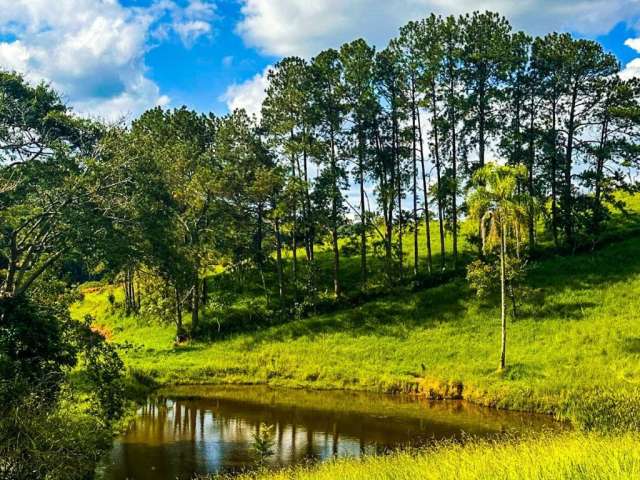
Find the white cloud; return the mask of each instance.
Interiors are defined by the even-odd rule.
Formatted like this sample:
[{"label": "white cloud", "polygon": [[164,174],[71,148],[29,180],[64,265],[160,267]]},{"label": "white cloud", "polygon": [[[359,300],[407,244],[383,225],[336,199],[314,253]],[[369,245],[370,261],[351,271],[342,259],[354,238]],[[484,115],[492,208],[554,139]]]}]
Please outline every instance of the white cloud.
[{"label": "white cloud", "polygon": [[191,0],[186,8],[182,9],[175,7],[173,12],[174,20],[172,26],[173,30],[177,33],[184,44],[190,46],[202,37],[210,36],[213,32],[211,23],[215,18],[215,5],[205,0]]},{"label": "white cloud", "polygon": [[[626,64],[622,70],[619,75],[623,79],[628,79],[636,77],[640,77],[640,58],[635,58]],[[630,38],[625,40],[624,44],[639,53],[640,53],[640,38]]]},{"label": "white cloud", "polygon": [[116,0],[56,0],[55,5],[49,0],[0,0],[0,32],[8,39],[0,42],[0,68],[20,71],[30,82],[46,81],[66,98],[78,113],[112,120],[124,116],[138,114],[151,106],[168,103],[169,99],[161,93],[157,84],[148,77],[144,57],[151,47],[150,40],[158,37],[157,32],[164,28],[166,33],[174,32],[186,44],[190,44],[202,36],[210,34],[212,26],[203,24],[212,21],[214,11],[211,3],[193,0],[183,8],[169,0],[157,0],[148,7],[124,7]]},{"label": "white cloud", "polygon": [[281,56],[291,55],[312,56],[322,49],[339,46],[343,42],[362,37],[379,46],[384,46],[389,39],[397,33],[397,29],[409,20],[422,17],[432,12],[440,14],[457,14],[486,9],[501,12],[511,20],[514,26],[535,34],[558,30],[573,30],[592,35],[606,33],[619,21],[635,19],[640,13],[640,2],[636,0],[582,0],[571,2],[564,0],[461,0],[454,2],[439,0],[314,0],[243,0],[242,10],[244,17],[238,25],[237,30],[247,44],[256,47],[265,53]]},{"label": "white cloud", "polygon": [[244,109],[250,114],[254,114],[259,117],[262,103],[266,95],[265,90],[268,84],[267,75],[272,66],[267,66],[262,73],[257,73],[251,78],[241,83],[235,83],[229,86],[220,98],[220,100],[225,102],[230,112],[236,109]]}]

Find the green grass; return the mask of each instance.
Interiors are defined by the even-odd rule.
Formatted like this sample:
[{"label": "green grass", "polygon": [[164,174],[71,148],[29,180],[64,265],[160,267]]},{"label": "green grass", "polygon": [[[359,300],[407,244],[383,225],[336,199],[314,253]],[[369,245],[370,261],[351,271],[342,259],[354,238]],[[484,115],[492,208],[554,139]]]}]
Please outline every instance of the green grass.
[{"label": "green grass", "polygon": [[[640,438],[620,431],[640,429],[640,238],[638,234],[640,197],[627,198],[632,215],[618,216],[608,231],[602,248],[573,256],[555,256],[547,249],[543,260],[533,263],[520,301],[518,318],[508,320],[507,371],[497,372],[500,337],[497,303],[477,300],[463,278],[415,293],[401,286],[368,303],[278,325],[258,321],[253,329],[250,322],[234,334],[224,332],[210,341],[174,345],[175,328],[170,319],[163,323],[123,316],[119,310],[112,310],[106,298],[112,290],[120,300],[121,288],[85,289],[84,300],[71,307],[75,318],[91,313],[113,341],[123,346],[121,353],[134,378],[165,384],[245,383],[321,389],[331,388],[393,392],[414,392],[437,397],[461,396],[478,404],[556,414],[587,430],[604,430],[619,436],[600,436],[576,433],[537,437],[498,443],[473,442],[464,446],[448,444],[430,450],[357,460],[342,459],[315,467],[296,467],[280,472],[265,472],[260,478],[333,479],[386,478],[531,479],[611,479],[640,478]],[[249,282],[231,304],[241,317],[251,314],[260,290]],[[342,258],[344,285],[355,287],[359,279],[359,257]],[[323,284],[330,293],[330,252],[319,251]],[[411,236],[405,235],[405,252],[410,252]],[[549,238],[540,237],[542,245],[550,246]]]},{"label": "green grass", "polygon": [[226,337],[210,342],[194,342],[177,347],[173,345],[174,327],[121,316],[119,312],[111,312],[107,300],[108,290],[85,293],[85,300],[73,306],[72,313],[77,318],[89,312],[112,333],[112,340],[130,347],[122,352],[125,362],[133,371],[163,384],[196,383],[266,383],[291,387],[356,389],[386,391],[423,391],[438,394],[457,391],[461,385],[463,397],[478,403],[507,408],[566,414],[575,413],[575,398],[586,398],[598,389],[617,392],[634,392],[640,383],[640,239],[632,238],[589,254],[550,258],[533,266],[529,276],[529,288],[520,306],[520,317],[509,322],[506,372],[498,373],[499,320],[497,307],[477,301],[463,279],[421,292],[379,299],[361,306]]},{"label": "green grass", "polygon": [[282,480],[286,479],[341,480],[425,479],[490,480],[619,480],[640,478],[640,440],[637,436],[627,435],[615,438],[590,435],[573,434],[557,436],[543,436],[522,441],[481,442],[464,445],[442,445],[417,453],[406,452],[385,456],[366,457],[362,460],[344,459],[329,462],[318,466],[296,467],[278,472],[266,472],[239,477],[243,480],[256,478],[266,480]]}]

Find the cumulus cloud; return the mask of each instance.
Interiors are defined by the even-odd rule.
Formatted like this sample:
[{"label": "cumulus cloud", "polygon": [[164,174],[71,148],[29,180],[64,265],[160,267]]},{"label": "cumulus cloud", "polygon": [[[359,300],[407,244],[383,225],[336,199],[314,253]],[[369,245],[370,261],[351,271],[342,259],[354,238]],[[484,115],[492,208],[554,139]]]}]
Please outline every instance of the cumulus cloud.
[{"label": "cumulus cloud", "polygon": [[419,18],[433,12],[440,14],[460,14],[475,10],[494,10],[502,13],[510,19],[515,27],[536,34],[557,30],[572,30],[594,35],[608,32],[618,21],[635,19],[640,13],[640,2],[625,0],[582,0],[574,2],[563,0],[536,0],[515,2],[511,0],[460,0],[456,2],[444,2],[440,0],[314,0],[243,0],[243,17],[236,29],[247,44],[257,48],[264,53],[278,56],[297,55],[308,57],[325,48],[336,47],[342,43],[360,36],[381,47],[396,33],[398,28],[409,20]]},{"label": "cumulus cloud", "polygon": [[[620,73],[620,77],[625,80],[636,77],[640,77],[640,58],[635,58],[626,64]],[[640,38],[630,38],[625,40],[624,44],[639,53],[640,53]]]},{"label": "cumulus cloud", "polygon": [[188,46],[193,45],[196,41],[202,37],[210,36],[213,31],[212,26],[212,22],[215,18],[215,5],[206,1],[200,0],[191,0],[186,8],[173,8],[173,15],[174,19],[171,27],[178,35],[184,44]]},{"label": "cumulus cloud", "polygon": [[159,0],[146,7],[124,7],[116,0],[56,0],[55,6],[48,0],[0,0],[0,33],[6,40],[0,42],[0,68],[19,71],[33,82],[45,81],[66,97],[78,113],[112,120],[129,115],[135,115],[152,106],[167,104],[170,99],[161,93],[157,84],[148,78],[144,57],[151,47],[150,39],[156,38],[156,32],[169,25],[168,33],[174,32],[186,45],[211,32],[210,23],[206,27],[199,23],[213,20],[213,5],[199,0],[193,0],[182,8],[168,0]]},{"label": "cumulus cloud", "polygon": [[269,70],[273,68],[272,66],[267,66],[262,73],[257,73],[251,78],[241,83],[235,83],[229,86],[220,98],[220,100],[225,102],[230,112],[236,109],[245,109],[250,115],[253,114],[259,117],[262,102],[266,95],[265,90],[268,85],[267,77]]}]

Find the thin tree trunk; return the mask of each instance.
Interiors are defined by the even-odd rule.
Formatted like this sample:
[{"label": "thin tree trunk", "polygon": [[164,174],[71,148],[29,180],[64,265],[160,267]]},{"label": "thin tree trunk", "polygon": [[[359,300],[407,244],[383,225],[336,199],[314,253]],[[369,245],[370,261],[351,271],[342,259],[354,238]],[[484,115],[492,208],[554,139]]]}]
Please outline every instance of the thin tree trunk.
[{"label": "thin tree trunk", "polygon": [[365,140],[361,124],[358,127],[358,153],[359,163],[358,167],[359,171],[360,197],[361,234],[361,288],[364,292],[366,288],[367,278],[367,227],[365,197],[364,180],[365,158]]},{"label": "thin tree trunk", "polygon": [[430,275],[433,267],[432,262],[432,250],[431,243],[430,220],[427,176],[425,164],[423,141],[420,116],[418,108],[417,118],[420,150],[420,157],[422,176],[422,180],[424,204],[425,230],[426,234],[427,258],[427,270]]},{"label": "thin tree trunk", "polygon": [[199,293],[200,289],[199,281],[197,273],[195,274],[192,293],[191,298],[191,331],[193,336],[197,331],[199,320],[199,303],[200,297]]},{"label": "thin tree trunk", "polygon": [[[457,266],[458,256],[458,234],[457,201],[458,186],[457,185],[457,171],[456,128],[455,105],[453,105],[453,100],[455,93],[452,61],[450,60],[448,65],[449,73],[449,106],[448,104],[450,118],[451,140],[451,155],[453,184],[452,201],[453,259],[453,264],[454,270]],[[450,57],[453,54],[449,52]]]},{"label": "thin tree trunk", "polygon": [[395,91],[392,94],[392,149],[395,172],[395,186],[397,195],[398,209],[398,245],[399,267],[399,273],[401,280],[403,276],[403,233],[402,196],[401,163],[399,152],[399,128],[397,120],[397,111]]},{"label": "thin tree trunk", "polygon": [[282,262],[282,243],[280,229],[280,221],[279,217],[276,217],[274,222],[275,226],[276,248],[277,273],[278,281],[278,285],[279,297],[281,305],[282,305],[284,297],[283,273]]},{"label": "thin tree trunk", "polygon": [[[294,296],[297,296],[297,276],[298,278],[297,251],[297,204],[296,199],[294,199],[292,216],[293,214],[292,227],[292,268],[294,291]],[[291,157],[291,169],[292,177],[295,181],[297,179],[297,175],[295,163],[296,163],[295,157],[293,154]],[[293,140],[293,130],[290,136]]]},{"label": "thin tree trunk", "polygon": [[506,366],[506,330],[507,326],[506,321],[506,270],[505,261],[506,249],[505,240],[506,234],[504,225],[501,225],[501,232],[500,258],[501,268],[501,345],[500,366],[500,370],[504,370]]},{"label": "thin tree trunk", "polygon": [[532,91],[531,98],[530,114],[529,137],[529,157],[528,180],[529,207],[528,224],[529,248],[529,255],[532,256],[535,249],[535,222],[534,199],[534,179],[535,157],[535,140],[534,136],[535,124],[535,110],[534,95]]},{"label": "thin tree trunk", "polygon": [[415,86],[412,78],[411,86],[412,102],[412,175],[413,215],[413,251],[414,262],[413,267],[413,272],[414,276],[418,275],[419,260],[418,251],[418,245],[419,225],[417,209],[418,204],[417,199],[417,149],[416,128],[417,130],[416,117]]},{"label": "thin tree trunk", "polygon": [[337,203],[339,195],[337,181],[338,183],[338,175],[335,154],[335,145],[334,134],[332,130],[331,135],[331,154],[332,186],[332,241],[334,261],[333,262],[333,271],[334,293],[335,298],[340,297],[339,266],[338,230],[338,207]]},{"label": "thin tree trunk", "polygon": [[[140,276],[138,273],[138,279],[136,282],[136,286],[137,286],[136,290],[137,296],[137,300],[135,301],[136,305],[136,312],[139,312],[141,307],[141,295],[140,282],[139,278]],[[134,279],[135,277],[135,269],[134,271]]]},{"label": "thin tree trunk", "polygon": [[431,92],[433,133],[434,141],[434,154],[436,170],[438,215],[440,242],[441,269],[444,270],[446,266],[445,230],[444,227],[444,208],[442,195],[441,172],[441,166],[439,144],[439,138],[437,124],[437,102],[435,81],[431,81]]},{"label": "thin tree trunk", "polygon": [[305,201],[306,205],[305,220],[305,226],[307,241],[307,261],[313,261],[314,257],[314,239],[311,215],[311,203],[309,190],[308,169],[307,137],[306,128],[306,124],[303,128],[303,171],[305,186]]},{"label": "thin tree trunk", "polygon": [[567,129],[567,143],[566,156],[564,164],[563,208],[564,224],[565,234],[566,240],[569,245],[573,245],[573,221],[572,194],[571,190],[572,186],[572,165],[573,143],[575,131],[575,113],[577,98],[577,87],[574,87],[572,94],[570,110]]},{"label": "thin tree trunk", "polygon": [[176,316],[177,336],[181,336],[183,332],[182,311],[182,305],[180,297],[180,291],[176,286],[175,290],[176,312]]},{"label": "thin tree trunk", "polygon": [[608,117],[604,118],[602,127],[599,147],[597,155],[595,186],[595,206],[592,219],[594,233],[598,234],[603,217],[602,194],[602,185],[605,157],[605,147],[608,137]]},{"label": "thin tree trunk", "polygon": [[552,233],[554,240],[554,244],[557,248],[559,245],[558,232],[558,219],[557,196],[557,162],[558,158],[557,147],[557,102],[554,96],[552,107],[552,143],[553,143],[551,151],[552,156],[551,163],[551,179],[552,213]]}]

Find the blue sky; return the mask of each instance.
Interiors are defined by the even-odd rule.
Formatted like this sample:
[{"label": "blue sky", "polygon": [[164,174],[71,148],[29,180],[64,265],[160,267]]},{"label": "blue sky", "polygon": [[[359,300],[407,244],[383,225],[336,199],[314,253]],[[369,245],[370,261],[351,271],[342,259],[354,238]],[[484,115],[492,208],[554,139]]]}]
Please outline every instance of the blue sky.
[{"label": "blue sky", "polygon": [[583,0],[574,3],[549,0],[514,2],[507,0],[459,0],[448,4],[439,0],[234,0],[55,0],[0,0],[0,68],[22,71],[32,81],[48,81],[64,95],[79,113],[107,118],[134,117],[153,105],[179,106],[184,104],[197,110],[224,113],[231,107],[244,107],[255,112],[262,96],[265,69],[284,55],[310,56],[324,48],[339,46],[343,42],[360,36],[381,47],[407,21],[429,13],[458,14],[476,9],[490,8],[506,15],[516,27],[533,34],[543,34],[552,30],[569,31],[579,36],[597,39],[620,59],[627,76],[640,75],[639,0]]}]

